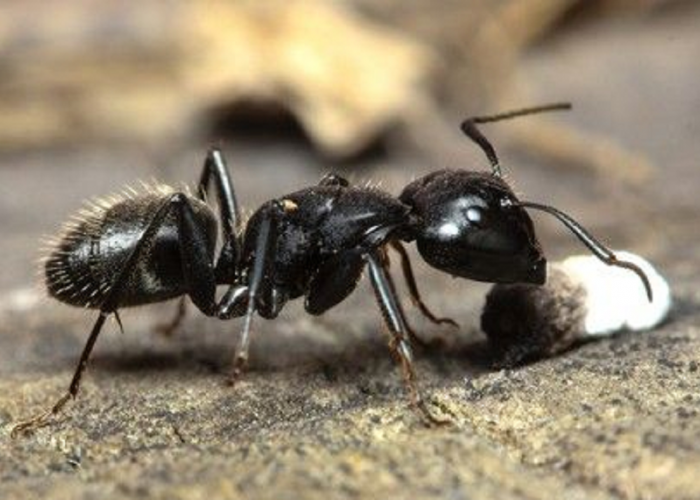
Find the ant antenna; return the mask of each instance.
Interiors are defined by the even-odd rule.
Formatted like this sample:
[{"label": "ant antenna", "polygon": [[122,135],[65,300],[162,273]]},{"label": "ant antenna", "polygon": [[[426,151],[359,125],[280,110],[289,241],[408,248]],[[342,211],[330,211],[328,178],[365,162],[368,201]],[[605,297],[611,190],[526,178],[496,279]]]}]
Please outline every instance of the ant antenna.
[{"label": "ant antenna", "polygon": [[560,220],[598,259],[609,265],[624,268],[630,270],[639,276],[644,285],[649,302],[653,302],[653,292],[648,278],[642,269],[634,263],[627,261],[618,259],[614,253],[597,240],[577,222],[565,213],[553,207],[537,203],[524,201],[514,203],[525,208],[530,208],[546,212]]},{"label": "ant antenna", "polygon": [[562,102],[510,111],[494,115],[473,117],[467,119],[462,122],[460,127],[463,133],[481,147],[492,166],[492,174],[502,178],[502,172],[500,164],[494,148],[481,132],[477,129],[476,125],[495,122],[514,118],[529,115],[552,111],[557,111],[570,110],[572,107],[571,103]]}]

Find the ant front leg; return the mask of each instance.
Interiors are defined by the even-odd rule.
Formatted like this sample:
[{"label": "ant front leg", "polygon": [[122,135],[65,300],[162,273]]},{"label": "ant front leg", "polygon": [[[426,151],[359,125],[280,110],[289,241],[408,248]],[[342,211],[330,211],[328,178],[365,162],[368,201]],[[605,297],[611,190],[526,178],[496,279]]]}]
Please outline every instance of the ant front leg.
[{"label": "ant front leg", "polygon": [[[458,323],[450,318],[445,318],[437,317],[427,306],[423,301],[420,295],[412,268],[409,256],[404,246],[397,240],[392,240],[389,244],[400,256],[402,270],[404,277],[412,302],[428,320],[438,325],[447,324],[458,329]],[[423,340],[419,342],[425,343]]]},{"label": "ant front leg", "polygon": [[191,299],[200,310],[209,316],[215,312],[215,290],[216,286],[213,267],[209,253],[206,233],[198,227],[194,213],[186,196],[180,192],[166,198],[139,239],[131,253],[117,273],[115,279],[101,304],[99,316],[86,343],[68,389],[49,410],[16,425],[11,432],[12,437],[48,424],[51,417],[59,413],[69,400],[76,398],[79,392],[81,381],[92,351],[106,319],[111,314],[115,314],[118,320],[117,311],[125,294],[130,293],[127,287],[135,281],[133,273],[139,270],[139,265],[149,254],[155,244],[160,229],[174,211],[177,215],[179,244],[185,285]]},{"label": "ant front leg", "polygon": [[431,413],[422,397],[416,382],[416,376],[413,364],[413,356],[410,343],[411,331],[407,323],[395,290],[393,282],[386,268],[386,257],[383,250],[375,249],[366,255],[370,273],[370,279],[386,325],[392,336],[391,349],[400,359],[406,385],[410,395],[412,405],[419,411],[425,422],[429,425],[442,425],[450,422],[436,417]]}]

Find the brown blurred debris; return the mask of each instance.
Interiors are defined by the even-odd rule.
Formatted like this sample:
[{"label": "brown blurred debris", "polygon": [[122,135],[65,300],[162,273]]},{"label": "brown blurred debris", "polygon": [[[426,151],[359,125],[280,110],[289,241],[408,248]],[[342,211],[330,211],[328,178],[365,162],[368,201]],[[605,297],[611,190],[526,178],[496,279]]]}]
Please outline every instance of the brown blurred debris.
[{"label": "brown blurred debris", "polygon": [[352,156],[363,149],[403,116],[406,109],[424,98],[434,63],[433,57],[426,46],[404,35],[357,15],[339,3],[307,0],[281,1],[209,2],[197,5],[193,12],[193,41],[189,49],[197,54],[189,68],[189,83],[197,95],[205,96],[204,109],[232,101],[250,99],[278,104],[292,112],[321,152],[336,157]]},{"label": "brown blurred debris", "polygon": [[[363,10],[404,32],[409,33],[433,48],[442,58],[440,67],[445,69],[438,80],[437,93],[452,124],[469,115],[496,112],[540,103],[529,83],[519,71],[520,62],[530,48],[562,28],[566,20],[576,16],[598,17],[623,13],[644,13],[675,0],[606,0],[594,1],[572,0],[517,0],[449,2],[449,7],[436,9],[433,3],[421,0],[372,2],[357,0]],[[543,116],[530,118],[501,127],[507,134],[513,144],[557,167],[585,169],[611,176],[619,180],[638,184],[648,178],[653,170],[648,160],[638,153],[624,149],[601,136],[567,126],[564,119]],[[424,116],[409,123],[416,138],[431,137],[419,142],[430,152],[463,148],[455,139],[464,140],[445,128],[445,118],[428,120]],[[423,123],[432,128],[443,128],[438,132],[420,127]],[[554,101],[568,96],[552,96]]]},{"label": "brown blurred debris", "polygon": [[566,167],[590,170],[604,178],[636,184],[641,184],[653,174],[653,166],[645,157],[625,149],[611,140],[594,134],[586,133],[563,125],[559,122],[544,119],[535,121],[529,126],[525,126],[520,123],[513,125],[511,139],[515,146],[544,158],[552,165],[558,168]]},{"label": "brown blurred debris", "polygon": [[238,101],[270,103],[290,109],[319,150],[336,158],[356,154],[402,116],[402,112],[425,93],[433,62],[429,50],[416,41],[361,17],[337,3],[314,0],[225,2],[212,0],[171,5],[143,4],[111,5],[97,13],[89,2],[73,3],[68,16],[63,3],[49,2],[43,7],[42,22],[30,24],[26,7],[5,6],[0,27],[0,69],[6,76],[0,84],[0,147],[17,148],[53,143],[107,139],[158,139],[197,129],[208,117],[204,114]]},{"label": "brown blurred debris", "polygon": [[[53,0],[40,3],[8,3],[0,9],[0,150],[64,144],[120,140],[162,144],[174,138],[202,136],[230,110],[283,110],[266,116],[271,121],[290,114],[320,153],[331,158],[350,158],[364,151],[397,125],[405,125],[410,138],[432,158],[453,150],[463,151],[463,139],[452,124],[467,115],[533,104],[517,66],[527,48],[561,26],[564,20],[582,10],[600,16],[615,12],[645,11],[669,1],[625,0],[586,2],[579,0],[472,0],[435,3],[427,0],[386,1],[266,0],[197,0],[190,2],[101,2],[98,9],[90,0],[75,0],[67,9],[64,3]],[[615,147],[546,120],[533,120],[520,142],[551,160],[601,171],[611,163],[587,150],[613,151]],[[639,181],[650,171],[646,160],[616,148],[615,155],[622,158],[621,177]],[[552,140],[564,136],[564,146],[551,147]]]}]

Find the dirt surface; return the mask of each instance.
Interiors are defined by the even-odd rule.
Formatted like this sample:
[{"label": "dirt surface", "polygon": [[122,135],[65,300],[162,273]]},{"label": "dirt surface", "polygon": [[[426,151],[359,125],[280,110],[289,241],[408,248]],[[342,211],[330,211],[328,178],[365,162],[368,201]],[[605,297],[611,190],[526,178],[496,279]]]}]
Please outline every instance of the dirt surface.
[{"label": "dirt surface", "polygon": [[[452,426],[426,429],[409,409],[398,371],[392,361],[367,282],[351,299],[319,319],[305,315],[300,304],[290,304],[276,322],[256,320],[251,371],[235,389],[223,384],[241,321],[217,322],[192,310],[182,332],[170,340],[154,334],[154,326],[170,317],[174,303],[123,312],[124,336],[111,321],[100,338],[80,396],[52,426],[15,441],[8,436],[13,422],[47,407],[66,386],[95,314],[51,303],[34,285],[33,267],[39,235],[52,232],[87,196],[108,193],[130,181],[155,176],[166,181],[195,180],[205,145],[181,146],[159,153],[129,149],[76,149],[0,157],[0,220],[3,228],[0,316],[0,498],[276,498],[689,499],[700,498],[700,287],[700,258],[697,253],[700,173],[697,168],[700,100],[695,62],[700,58],[700,10],[687,6],[655,17],[582,26],[532,52],[522,64],[523,77],[536,101],[572,99],[576,112],[558,118],[646,154],[658,170],[654,178],[636,187],[551,165],[534,165],[525,150],[501,150],[510,177],[529,199],[549,202],[571,213],[613,247],[630,249],[651,259],[669,278],[677,301],[669,321],[653,332],[624,334],[578,347],[559,357],[509,371],[492,371],[477,322],[487,286],[450,278],[416,262],[421,289],[432,308],[461,322],[460,332],[438,329],[421,321],[407,303],[410,319],[423,336],[452,335],[445,348],[418,352],[417,370],[433,411],[452,420]],[[326,168],[297,143],[260,140],[225,145],[240,195],[249,208],[272,196],[315,182]],[[400,151],[386,158],[371,158],[347,171],[353,180],[382,179],[384,188],[395,193],[413,177],[438,167]],[[582,249],[553,221],[538,217],[535,224],[552,260]],[[467,143],[452,165],[485,164]]]}]

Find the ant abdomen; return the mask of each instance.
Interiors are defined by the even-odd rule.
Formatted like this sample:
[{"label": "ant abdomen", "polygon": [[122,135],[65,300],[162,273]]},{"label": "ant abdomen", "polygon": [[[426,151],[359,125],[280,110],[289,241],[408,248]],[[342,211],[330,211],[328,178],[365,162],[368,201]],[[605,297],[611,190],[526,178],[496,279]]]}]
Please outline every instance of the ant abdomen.
[{"label": "ant abdomen", "polygon": [[[118,273],[122,270],[155,214],[178,193],[172,187],[160,184],[154,185],[144,184],[140,191],[129,188],[116,195],[90,202],[64,226],[62,233],[51,241],[48,254],[44,261],[45,286],[52,297],[71,305],[90,308],[101,307]],[[144,250],[146,257],[139,260],[131,270],[116,306],[121,307],[140,305],[166,300],[183,294],[185,290],[179,246],[178,223],[175,212],[170,212],[167,216],[150,248]],[[210,255],[214,255],[217,230],[216,218],[209,207],[203,202],[183,192],[208,238]]]}]

